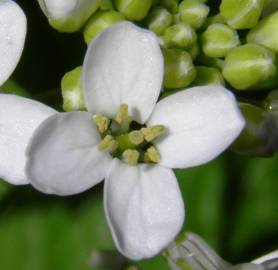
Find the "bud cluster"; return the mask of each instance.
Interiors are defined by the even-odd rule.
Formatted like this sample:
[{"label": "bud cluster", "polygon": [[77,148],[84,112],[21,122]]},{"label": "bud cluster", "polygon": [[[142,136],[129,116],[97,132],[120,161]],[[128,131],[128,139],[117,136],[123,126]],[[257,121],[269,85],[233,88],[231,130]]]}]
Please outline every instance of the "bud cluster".
[{"label": "bud cluster", "polygon": [[[222,0],[222,2],[201,0],[148,0],[144,1],[138,0],[102,0],[99,8],[89,19],[83,29],[84,37],[87,44],[93,41],[99,33],[108,27],[122,20],[129,20],[152,31],[156,34],[164,56],[164,76],[162,97],[166,96],[188,87],[212,84],[221,84],[233,91],[239,100],[248,105],[244,107],[241,102],[240,107],[248,108],[257,105],[267,119],[268,124],[260,122],[260,129],[267,135],[266,126],[270,125],[277,132],[276,117],[263,106],[264,102],[261,97],[265,98],[268,92],[278,87],[277,65],[278,39],[278,10],[270,6],[272,2],[260,0],[255,1],[249,0]],[[76,82],[76,86],[72,85],[71,91],[62,85],[64,101],[64,107],[67,111],[82,109],[82,95],[76,92],[82,90],[80,84]],[[277,150],[271,142],[271,147],[264,147],[259,151],[253,151],[256,147],[252,144],[252,151],[242,142],[247,140],[239,138],[237,146],[232,148],[242,154],[269,155]],[[247,126],[251,118],[246,115],[244,108],[242,113],[246,116]],[[257,97],[260,91],[260,102],[253,102]],[[247,133],[252,137],[249,130],[241,135],[245,137]],[[241,144],[244,149],[238,149]],[[249,150],[245,151],[245,145]],[[76,97],[80,98],[78,103]]]}]

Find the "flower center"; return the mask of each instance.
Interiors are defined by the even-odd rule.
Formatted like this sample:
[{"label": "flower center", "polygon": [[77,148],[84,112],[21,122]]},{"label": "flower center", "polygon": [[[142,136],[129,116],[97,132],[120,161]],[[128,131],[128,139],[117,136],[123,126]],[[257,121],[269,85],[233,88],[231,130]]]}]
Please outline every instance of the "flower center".
[{"label": "flower center", "polygon": [[105,151],[110,152],[112,156],[124,160],[128,165],[134,166],[140,163],[158,163],[160,160],[160,155],[153,142],[157,138],[164,134],[166,129],[163,125],[158,125],[147,127],[138,123],[131,118],[128,113],[128,105],[122,103],[114,119],[111,119],[103,115],[99,114],[94,115],[94,121],[98,131],[102,139],[98,145],[98,149],[103,152]]}]

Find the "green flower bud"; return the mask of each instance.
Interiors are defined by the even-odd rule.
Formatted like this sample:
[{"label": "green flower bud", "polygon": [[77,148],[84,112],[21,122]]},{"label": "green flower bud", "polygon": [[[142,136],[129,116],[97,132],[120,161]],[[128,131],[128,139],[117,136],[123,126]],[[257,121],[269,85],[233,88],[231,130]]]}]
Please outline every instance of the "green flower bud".
[{"label": "green flower bud", "polygon": [[229,51],[225,59],[224,67],[222,72],[225,79],[235,88],[239,90],[247,89],[253,86],[259,82],[267,79],[274,75],[275,75],[276,69],[275,64],[274,66],[275,55],[272,51],[260,45],[254,44],[246,44],[233,49]]},{"label": "green flower bud", "polygon": [[113,10],[113,5],[112,0],[101,0],[100,7],[99,6],[100,10]]},{"label": "green flower bud", "polygon": [[169,48],[188,48],[194,44],[197,38],[197,36],[194,30],[190,25],[183,23],[179,23],[174,25],[167,28],[164,33],[163,38],[165,42]]},{"label": "green flower bud", "polygon": [[166,29],[168,27],[171,25],[173,18],[173,16],[167,9],[160,7],[156,8],[154,8],[148,16],[146,22],[150,30],[151,30],[157,34],[157,35],[161,35]]},{"label": "green flower bud", "polygon": [[115,0],[114,3],[118,11],[120,11],[128,20],[135,21],[140,21],[144,19],[147,15],[150,8],[152,4],[152,0],[147,0],[141,1],[143,0]]},{"label": "green flower bud", "polygon": [[247,35],[247,41],[251,43],[255,43],[263,45],[277,52],[278,54],[278,11],[277,11],[272,14],[266,17],[262,20],[252,29],[251,29]]},{"label": "green flower bud", "polygon": [[270,156],[274,154],[278,147],[277,134],[278,136],[278,122],[272,115],[267,113],[260,108],[250,104],[244,103],[240,103],[239,106],[242,113],[245,119],[246,123],[245,127],[236,141],[232,144],[231,149],[233,151],[240,154],[252,156]]},{"label": "green flower bud", "polygon": [[196,76],[196,72],[195,68],[192,63],[192,60],[190,54],[182,50],[176,49],[170,49],[168,50],[164,50],[164,78],[163,87],[171,89],[181,88],[189,85],[194,80]]},{"label": "green flower bud", "polygon": [[89,20],[84,29],[84,38],[87,45],[101,32],[108,27],[116,23],[124,20],[124,16],[120,13],[116,11],[112,10],[109,10],[105,11],[97,11]]},{"label": "green flower bud", "polygon": [[195,28],[197,28],[201,27],[209,13],[209,7],[203,3],[198,0],[185,0],[180,3],[179,8],[179,12],[181,15],[181,19],[183,22],[188,24]]},{"label": "green flower bud", "polygon": [[196,78],[193,83],[195,85],[201,85],[216,84],[220,84],[225,85],[224,79],[221,73],[218,69],[212,67],[200,66],[196,66],[197,75]]},{"label": "green flower bud", "polygon": [[224,57],[232,48],[236,47],[240,43],[238,35],[236,31],[231,28],[227,25],[219,23],[215,23],[217,24],[211,24],[207,29],[201,36],[202,46],[203,51],[207,56],[212,57]]},{"label": "green flower bud", "polygon": [[71,71],[66,73],[63,77],[61,83],[62,94],[63,100],[63,107],[64,111],[66,111],[85,110],[85,106],[84,102],[83,91],[81,85],[81,79],[82,67],[80,66]]},{"label": "green flower bud", "polygon": [[222,0],[220,7],[220,12],[226,21],[232,28],[237,29],[248,29],[254,27],[258,21],[262,11],[264,4],[264,0]]},{"label": "green flower bud", "polygon": [[161,0],[160,2],[160,6],[161,5],[167,9],[169,9],[167,10],[173,14],[178,13],[178,6],[179,0]]}]

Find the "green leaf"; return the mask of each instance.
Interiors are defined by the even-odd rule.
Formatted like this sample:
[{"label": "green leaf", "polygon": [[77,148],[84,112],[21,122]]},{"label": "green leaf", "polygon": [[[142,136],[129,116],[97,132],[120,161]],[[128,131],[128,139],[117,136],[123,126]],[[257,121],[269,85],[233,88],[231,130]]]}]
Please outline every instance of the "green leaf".
[{"label": "green leaf", "polygon": [[278,157],[277,155],[270,159],[256,158],[237,158],[237,164],[245,164],[241,169],[240,190],[240,194],[238,194],[238,205],[239,205],[237,213],[234,217],[234,223],[230,230],[230,238],[229,253],[233,255],[233,257],[237,258],[241,257],[243,253],[249,253],[255,249],[265,249],[270,247],[266,242],[268,238],[271,246],[272,239],[272,235],[277,235],[278,220],[277,209],[278,202],[277,189],[277,171]]},{"label": "green leaf", "polygon": [[72,270],[82,270],[93,269],[89,264],[93,249],[113,249],[113,244],[104,216],[101,189],[78,196],[65,198],[49,196],[45,196],[28,189],[23,192],[22,188],[14,190],[2,206],[0,217],[0,240],[1,238],[0,253],[1,269],[18,270],[59,270],[63,269]]},{"label": "green leaf", "polygon": [[176,174],[179,180],[180,187],[185,201],[186,217],[185,219],[184,230],[188,231],[192,231],[202,236],[212,246],[217,249],[220,243],[221,219],[223,212],[223,195],[226,179],[224,163],[222,159],[218,157],[218,159],[203,166],[182,170],[176,170]]}]

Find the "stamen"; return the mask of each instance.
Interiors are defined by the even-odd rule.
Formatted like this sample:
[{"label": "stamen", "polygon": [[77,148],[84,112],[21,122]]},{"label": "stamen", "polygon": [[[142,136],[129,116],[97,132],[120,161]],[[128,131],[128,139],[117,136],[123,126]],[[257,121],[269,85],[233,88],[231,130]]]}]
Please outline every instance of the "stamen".
[{"label": "stamen", "polygon": [[121,104],[119,110],[116,115],[115,120],[124,130],[128,130],[130,122],[132,121],[131,117],[128,114],[128,105],[126,104]]},{"label": "stamen", "polygon": [[128,138],[132,144],[136,145],[136,146],[140,144],[144,141],[144,137],[142,132],[140,131],[135,131],[137,130],[133,131],[128,134]]},{"label": "stamen", "polygon": [[159,153],[157,149],[153,146],[152,146],[147,149],[147,150],[144,154],[144,162],[148,163],[151,162],[157,163],[159,162],[161,158]]},{"label": "stamen", "polygon": [[129,149],[127,150],[125,150],[122,155],[124,161],[128,164],[132,166],[134,166],[138,164],[139,155],[140,155],[138,151],[137,150]]},{"label": "stamen", "polygon": [[110,119],[105,116],[104,116],[100,114],[95,114],[93,118],[98,130],[100,133],[104,133],[108,128],[111,121]]},{"label": "stamen", "polygon": [[162,125],[156,125],[150,127],[144,128],[141,129],[142,134],[143,132],[144,138],[147,142],[151,142],[151,141],[160,136],[166,131],[165,127]]},{"label": "stamen", "polygon": [[118,147],[118,143],[114,138],[114,137],[110,135],[106,135],[102,141],[98,144],[98,149],[103,152],[106,151],[112,152],[116,150]]}]

